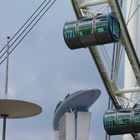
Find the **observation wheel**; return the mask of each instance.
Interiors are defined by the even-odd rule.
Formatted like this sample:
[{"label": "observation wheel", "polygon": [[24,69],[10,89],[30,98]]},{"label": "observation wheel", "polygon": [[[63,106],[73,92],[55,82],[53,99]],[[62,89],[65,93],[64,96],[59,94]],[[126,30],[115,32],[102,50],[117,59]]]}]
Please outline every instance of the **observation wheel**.
[{"label": "observation wheel", "polygon": [[[115,109],[112,113],[119,115],[119,110],[123,112],[123,110],[129,110],[128,117],[131,123],[130,125],[134,125],[134,119],[133,119],[135,111],[138,111],[140,98],[139,94],[140,90],[140,64],[137,52],[137,43],[138,27],[135,25],[138,25],[138,13],[140,5],[139,1],[131,0],[126,1],[124,0],[71,0],[77,19],[71,22],[65,23],[63,32],[65,41],[67,45],[70,49],[88,48],[95,63],[97,67],[103,82],[110,98],[108,109],[112,109],[111,100],[116,110]],[[119,134],[131,133],[134,139],[136,138],[138,131],[124,132],[120,131]],[[118,117],[117,120],[114,116],[114,122],[110,123],[110,125],[114,125],[115,128],[118,124]],[[121,74],[125,68],[125,74]],[[106,136],[106,139],[110,139],[110,136]],[[122,116],[122,121],[126,121]],[[117,130],[115,130],[114,133],[115,135]],[[132,32],[128,29],[131,28]],[[125,116],[125,113],[121,115]],[[140,116],[138,119],[140,120]]]}]

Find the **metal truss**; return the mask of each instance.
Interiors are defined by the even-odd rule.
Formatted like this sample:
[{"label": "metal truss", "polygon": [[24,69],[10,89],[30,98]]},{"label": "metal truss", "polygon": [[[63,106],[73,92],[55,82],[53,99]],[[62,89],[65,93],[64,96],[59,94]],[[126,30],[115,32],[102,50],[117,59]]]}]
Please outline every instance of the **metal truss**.
[{"label": "metal truss", "polygon": [[101,77],[109,95],[110,96],[115,107],[117,109],[126,107],[123,101],[124,100],[129,100],[124,95],[124,93],[136,92],[140,91],[140,65],[138,57],[135,51],[134,47],[127,29],[126,24],[123,17],[119,4],[117,0],[75,0],[71,0],[77,19],[79,19],[87,16],[87,10],[89,13],[91,6],[96,6],[94,5],[108,3],[110,6],[111,11],[115,13],[118,18],[120,25],[122,34],[121,39],[123,42],[124,49],[130,62],[132,68],[138,85],[137,87],[133,87],[129,89],[121,89],[118,84],[116,80],[112,80],[106,69],[103,59],[99,51],[98,50],[97,46],[91,46],[90,45],[89,50],[94,61],[97,67]]}]

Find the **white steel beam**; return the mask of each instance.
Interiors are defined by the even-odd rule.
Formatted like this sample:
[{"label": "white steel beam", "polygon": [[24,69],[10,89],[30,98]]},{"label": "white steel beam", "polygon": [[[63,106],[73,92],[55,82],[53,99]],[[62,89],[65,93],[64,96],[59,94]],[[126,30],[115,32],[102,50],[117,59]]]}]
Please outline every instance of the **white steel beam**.
[{"label": "white steel beam", "polygon": [[[120,24],[122,35],[122,39],[124,40],[125,44],[124,49],[125,47],[125,51],[127,55],[132,68],[136,79],[140,87],[140,65],[138,57],[136,53],[134,45],[135,45],[135,42],[132,42],[131,38],[127,29],[125,21],[122,14],[121,10],[119,6],[119,4],[117,0],[109,0],[109,3],[113,12],[115,12],[115,13],[118,18]],[[124,135],[123,140],[137,140],[137,134],[132,134],[131,133],[132,137],[129,135]],[[133,105],[135,104],[131,104],[131,106]],[[128,97],[126,96],[125,96],[126,98]],[[132,80],[131,77],[130,79]],[[139,137],[138,139],[140,139]]]},{"label": "white steel beam", "polygon": [[138,57],[135,50],[132,42],[128,31],[126,25],[125,21],[122,14],[119,4],[117,0],[109,0],[109,3],[113,12],[115,13],[118,18],[120,24],[122,36],[122,40],[124,40],[125,44],[124,49],[125,47],[125,51],[128,57],[128,58],[133,70],[138,83],[140,86],[140,65]]},{"label": "white steel beam", "polygon": [[108,3],[108,0],[85,0],[87,1],[83,0],[85,1],[80,1],[80,8],[88,7],[92,6],[97,5]]},{"label": "white steel beam", "polygon": [[[118,93],[116,91],[116,94],[129,93],[138,92],[140,92],[140,87],[132,87],[128,89],[120,89],[120,92]],[[138,94],[139,93],[137,93],[137,94]]]},{"label": "white steel beam", "polygon": [[76,16],[78,19],[83,17],[83,15],[79,5],[80,2],[77,0],[71,0],[72,5]]},{"label": "white steel beam", "polygon": [[102,59],[98,50],[96,46],[92,46],[94,47],[89,47],[89,50],[93,59],[94,59],[94,61],[97,67],[99,72],[104,84],[109,95],[112,100],[113,103],[116,108],[120,108],[122,107],[121,104],[120,100],[116,97],[115,92],[116,90],[116,92],[120,92],[117,83],[114,82],[113,84],[107,72]]},{"label": "white steel beam", "polygon": [[[139,2],[138,0],[127,0],[126,3],[126,22],[128,22],[127,26],[128,30],[129,33],[134,46],[136,52],[138,52],[138,18],[139,20],[138,16],[138,12],[136,12],[134,11],[137,9]],[[126,88],[130,87],[134,85],[134,83],[138,83],[137,82],[135,78],[135,76],[132,70],[132,68],[127,57],[125,55],[125,72],[124,83],[124,87]],[[134,103],[132,102],[128,104],[130,105],[128,106],[133,107],[138,100],[140,96],[138,93],[140,93],[139,91],[135,92],[131,92],[134,94],[125,94],[125,97],[130,99],[132,98],[131,95],[133,95],[133,99]],[[123,140],[133,140],[132,136],[136,136],[136,134],[132,135],[128,134],[124,135],[123,136]],[[134,13],[135,12],[135,14],[131,20],[129,20],[130,18]],[[133,138],[136,140],[136,137]]]},{"label": "white steel beam", "polygon": [[[113,103],[116,108],[120,108],[122,107],[121,104],[122,106],[121,102],[117,97],[116,95],[115,97],[115,91],[118,91],[119,93],[119,88],[117,84],[118,83],[112,83],[112,81],[109,76],[107,72],[102,59],[98,50],[96,46],[93,46],[89,47],[89,50],[93,59],[94,59],[94,61],[97,67],[101,77],[106,88],[110,97],[111,97]],[[71,0],[75,13],[77,17],[78,20],[80,18],[83,17],[83,15],[78,4],[78,1],[76,0]]]}]

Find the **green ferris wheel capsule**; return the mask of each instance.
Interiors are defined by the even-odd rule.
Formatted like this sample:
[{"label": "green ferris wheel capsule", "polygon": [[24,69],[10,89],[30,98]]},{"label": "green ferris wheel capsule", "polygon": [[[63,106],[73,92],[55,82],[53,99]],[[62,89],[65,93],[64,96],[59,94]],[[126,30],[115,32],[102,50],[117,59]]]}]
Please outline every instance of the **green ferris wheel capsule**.
[{"label": "green ferris wheel capsule", "polygon": [[103,119],[105,131],[110,135],[118,135],[123,134],[136,133],[140,133],[140,107],[135,107],[133,108],[128,108],[117,110],[110,110],[106,112]]},{"label": "green ferris wheel capsule", "polygon": [[70,49],[74,49],[83,48],[96,45],[100,45],[117,42],[119,40],[121,32],[120,30],[120,26],[118,20],[114,14],[112,13],[108,14],[110,15],[98,15],[94,17],[80,19],[76,21],[68,22],[66,22],[63,29],[63,33],[64,39],[67,45]]}]

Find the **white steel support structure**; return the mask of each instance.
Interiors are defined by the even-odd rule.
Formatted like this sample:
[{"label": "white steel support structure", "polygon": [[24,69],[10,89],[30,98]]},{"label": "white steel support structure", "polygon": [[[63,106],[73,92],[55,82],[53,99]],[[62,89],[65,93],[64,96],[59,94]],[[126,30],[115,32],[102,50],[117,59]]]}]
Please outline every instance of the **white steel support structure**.
[{"label": "white steel support structure", "polygon": [[[139,86],[140,84],[140,65],[138,57],[134,48],[134,46],[128,31],[126,25],[126,23],[122,14],[119,4],[117,0],[99,0],[98,2],[95,0],[90,1],[88,0],[87,1],[83,0],[72,0],[72,4],[76,15],[78,19],[87,16],[83,14],[83,11],[89,10],[89,7],[85,7],[94,5],[101,4],[108,2],[112,11],[115,13],[118,18],[120,24],[122,35],[121,39],[123,40],[124,44],[124,48],[130,63],[136,79]],[[116,93],[121,93],[121,89],[119,88],[117,83],[113,82],[112,84],[112,79],[111,81],[110,77],[107,72],[102,59],[98,50],[96,46],[92,46],[90,47],[89,48],[90,52],[95,62],[99,72],[103,80],[105,86],[116,108],[119,108],[124,107],[123,105],[118,98],[117,99]]]},{"label": "white steel support structure", "polygon": [[[129,21],[127,26],[128,28],[129,33],[133,44],[136,52],[138,52],[138,13],[137,11],[133,17],[133,19]],[[125,57],[125,81],[124,85],[125,83],[125,88],[129,88],[135,86],[136,82],[136,79],[133,71],[129,61],[127,57]],[[128,21],[131,16],[135,11],[137,7],[139,2],[137,1],[139,0],[127,0],[126,3],[127,1],[126,7],[127,5],[126,11],[127,9],[126,14],[126,22]]]},{"label": "white steel support structure", "polygon": [[[71,0],[77,19],[88,16],[83,12],[87,10],[90,14],[90,7],[93,6],[100,4],[108,3],[110,6],[111,11],[114,12],[117,17],[120,24],[121,32],[121,39],[127,58],[127,62],[129,65],[129,67],[127,63],[126,72],[127,70],[126,77],[129,78],[124,80],[126,81],[124,89],[121,89],[118,84],[116,80],[116,78],[113,82],[108,73],[101,55],[99,51],[98,50],[97,46],[91,46],[90,45],[89,50],[94,61],[97,67],[101,77],[103,81],[108,93],[111,98],[116,109],[128,107],[126,103],[128,102],[123,102],[123,100],[129,100],[130,98],[129,96],[125,96],[124,93],[139,92],[140,88],[140,64],[139,60],[135,46],[137,46],[137,23],[138,25],[137,13],[134,12],[138,7],[138,1],[140,0],[125,0],[125,2],[127,1],[128,8],[126,8],[130,11],[126,13],[130,14],[130,18],[131,17],[133,12],[134,16],[130,22],[129,20],[128,28],[132,29],[133,28],[132,32],[128,31],[125,20],[122,13],[122,9],[121,9],[119,4],[119,0]],[[133,138],[136,140],[140,140],[136,138],[138,135],[133,134]],[[134,78],[130,79],[129,80],[131,74],[132,76]],[[130,5],[132,4],[133,1],[133,4],[131,8]],[[136,84],[137,82],[137,88],[136,86],[135,88]],[[135,100],[134,103],[136,103]],[[132,70],[128,70],[129,69],[130,69]],[[131,72],[132,74],[129,73]]]},{"label": "white steel support structure", "polygon": [[[96,65],[100,74],[106,88],[116,108],[121,108],[121,103],[117,97],[116,99],[115,93],[116,93],[120,92],[118,87],[117,84],[112,84],[112,82],[109,75],[108,74],[104,65],[103,61],[97,48],[97,46],[92,46],[88,48],[90,49],[89,50],[91,54],[92,58],[93,58]],[[84,15],[82,12],[82,8],[81,10],[80,4],[84,2],[84,0],[71,0],[73,7],[74,10],[76,15],[77,19],[79,19],[85,16]],[[84,10],[87,10],[88,8],[89,7],[84,7]],[[101,0],[102,2],[104,1],[102,0]],[[104,0],[105,3],[106,0]]]},{"label": "white steel support structure", "polygon": [[[126,23],[128,23],[127,26],[130,36],[136,52],[138,52],[138,12],[136,12],[134,11],[136,11],[137,7],[139,3],[139,1],[137,0],[127,0],[126,3]],[[125,58],[125,68],[124,87],[127,88],[133,87],[135,86],[137,82],[133,71],[129,61],[126,55]],[[123,140],[133,140],[132,136],[128,134],[123,136]],[[128,94],[126,96],[127,98],[131,98],[130,96],[133,94],[133,97],[137,96],[138,93],[136,92],[134,93]],[[134,12],[135,14],[131,20],[129,20],[131,16],[132,16]],[[132,107],[135,105],[132,103],[131,102],[130,107]]]},{"label": "white steel support structure", "polygon": [[84,1],[81,3],[80,4],[81,9],[82,7],[86,7],[90,6],[95,5],[103,4],[108,2],[108,0],[87,0],[89,1]]},{"label": "white steel support structure", "polygon": [[118,18],[120,24],[122,35],[122,39],[124,42],[124,48],[130,63],[133,70],[138,83],[140,86],[140,63],[138,57],[134,48],[134,46],[129,33],[126,26],[126,23],[123,16],[119,5],[117,0],[109,0],[109,3],[112,11],[115,12],[115,13]]}]

